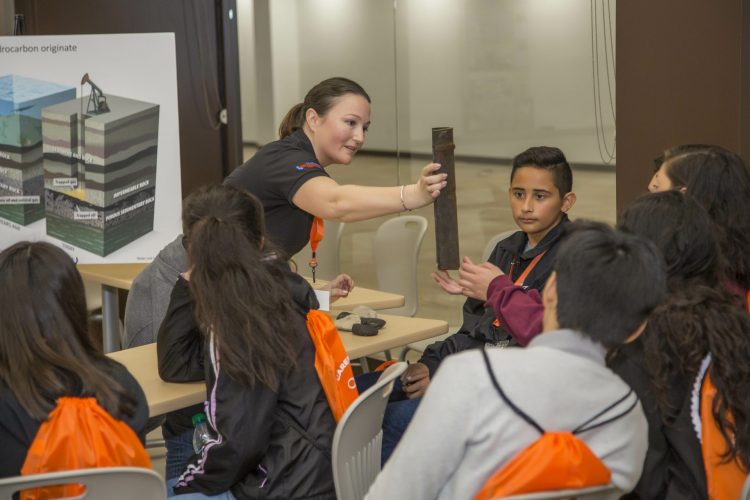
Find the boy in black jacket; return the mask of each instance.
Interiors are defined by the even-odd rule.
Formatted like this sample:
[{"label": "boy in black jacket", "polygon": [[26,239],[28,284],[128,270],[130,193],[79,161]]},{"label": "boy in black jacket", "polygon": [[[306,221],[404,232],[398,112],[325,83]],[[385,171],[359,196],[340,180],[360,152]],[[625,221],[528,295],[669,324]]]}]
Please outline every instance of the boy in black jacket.
[{"label": "boy in black jacket", "polygon": [[[529,148],[514,158],[512,167],[509,191],[510,204],[514,220],[521,230],[498,243],[488,260],[506,274],[509,285],[540,291],[551,273],[563,226],[568,220],[567,213],[575,203],[577,197],[572,191],[572,172],[563,153],[558,148],[541,146]],[[440,363],[445,357],[453,353],[490,344],[500,346],[519,343],[525,345],[529,339],[515,339],[508,334],[497,319],[491,308],[486,308],[483,300],[468,297],[463,307],[463,324],[457,332],[445,340],[431,344],[426,350],[418,363],[411,365],[402,378],[405,383],[404,392],[411,398],[421,396]],[[438,271],[432,275],[446,293],[459,294],[463,292],[461,286],[444,271]]]},{"label": "boy in black jacket", "polygon": [[[510,204],[514,220],[521,230],[497,244],[488,261],[497,266],[505,273],[509,286],[520,286],[534,293],[542,289],[552,270],[563,226],[568,220],[567,213],[574,205],[577,196],[572,192],[572,172],[562,150],[552,147],[541,146],[528,148],[513,159],[509,191]],[[518,343],[525,345],[529,339],[514,339],[503,328],[491,308],[486,308],[483,300],[468,298],[463,307],[463,324],[457,332],[446,339],[432,344],[426,349],[418,363],[411,364],[401,379],[403,391],[408,400],[390,403],[384,420],[383,457],[387,458],[411,419],[418,403],[416,399],[422,396],[441,361],[450,354],[490,344],[500,346]],[[433,273],[434,279],[448,294],[462,294],[462,288],[446,271]]]}]

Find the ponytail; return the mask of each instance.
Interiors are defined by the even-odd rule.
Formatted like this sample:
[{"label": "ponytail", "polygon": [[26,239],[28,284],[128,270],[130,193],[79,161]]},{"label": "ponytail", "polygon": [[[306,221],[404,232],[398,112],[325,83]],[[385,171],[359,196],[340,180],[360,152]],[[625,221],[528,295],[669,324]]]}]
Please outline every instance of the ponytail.
[{"label": "ponytail", "polygon": [[196,305],[196,318],[205,333],[213,334],[222,369],[230,378],[247,387],[252,387],[259,382],[273,389],[277,387],[280,374],[294,366],[298,347],[295,336],[289,334],[289,318],[293,317],[292,298],[286,285],[282,267],[284,263],[272,258],[265,252],[262,208],[258,200],[248,193],[229,186],[217,186],[194,194],[188,200],[185,211],[189,211],[196,221],[190,229],[188,250],[192,267],[190,286]]},{"label": "ponytail", "polygon": [[303,127],[305,120],[305,113],[306,111],[304,103],[298,103],[289,110],[281,122],[279,129],[279,138],[282,139],[290,135],[297,130]]}]

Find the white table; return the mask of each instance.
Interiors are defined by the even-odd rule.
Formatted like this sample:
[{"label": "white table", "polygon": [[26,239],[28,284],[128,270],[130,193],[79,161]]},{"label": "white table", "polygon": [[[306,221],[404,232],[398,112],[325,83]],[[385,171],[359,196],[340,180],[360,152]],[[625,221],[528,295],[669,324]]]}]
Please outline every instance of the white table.
[{"label": "white table", "polygon": [[[83,278],[88,281],[101,284],[102,290],[102,324],[104,353],[115,352],[121,348],[118,289],[129,290],[135,277],[148,265],[144,264],[78,264],[78,269]],[[340,299],[331,305],[331,309],[336,311],[349,310],[359,305],[366,305],[374,309],[384,309],[404,306],[405,298],[401,295],[356,286],[348,297]],[[326,282],[322,280],[317,280],[316,287],[323,286]]]},{"label": "white table", "polygon": [[[165,382],[159,378],[156,344],[154,343],[129,349],[108,353],[110,357],[125,365],[144,390],[148,404],[150,416],[155,416],[203,402],[206,397],[205,382],[179,383]],[[377,336],[369,337],[354,336],[351,332],[340,332],[341,338],[350,358],[354,359],[366,356],[413,342],[430,338],[448,332],[447,321],[386,315],[380,315],[387,323]]]}]

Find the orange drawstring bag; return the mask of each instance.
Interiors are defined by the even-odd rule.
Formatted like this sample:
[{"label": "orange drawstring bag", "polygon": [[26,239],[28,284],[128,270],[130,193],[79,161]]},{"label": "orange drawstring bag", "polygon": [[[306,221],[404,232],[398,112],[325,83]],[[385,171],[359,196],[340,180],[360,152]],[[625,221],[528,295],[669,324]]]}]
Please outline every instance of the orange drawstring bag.
[{"label": "orange drawstring bag", "polygon": [[[47,419],[40,427],[29,449],[21,471],[21,475],[28,475],[59,471],[98,467],[129,466],[151,468],[151,463],[145,448],[136,434],[126,423],[113,417],[97,403],[96,398],[61,397]],[[23,500],[41,500],[81,495],[85,489],[80,484],[66,486],[37,488],[23,491],[19,497]]]},{"label": "orange drawstring bag", "polygon": [[340,420],[348,407],[359,395],[348,355],[345,349],[333,322],[328,315],[318,310],[310,310],[307,315],[307,327],[315,348],[315,367],[321,384],[336,422]]},{"label": "orange drawstring bag", "polygon": [[581,439],[568,432],[545,432],[539,439],[520,452],[504,466],[490,477],[475,497],[476,500],[498,498],[516,494],[604,485],[609,484],[611,472]]},{"label": "orange drawstring bag", "polygon": [[538,431],[541,436],[511,459],[490,477],[475,496],[475,500],[483,500],[520,494],[608,485],[611,478],[611,471],[576,434],[595,428],[613,421],[627,414],[637,406],[637,400],[620,414],[600,422],[592,423],[632,395],[632,389],[624,396],[570,432],[547,432],[535,421],[512,402],[501,388],[492,370],[486,352],[482,351],[483,357],[493,385],[508,407]]},{"label": "orange drawstring bag", "polygon": [[740,494],[747,475],[743,471],[738,457],[727,462],[723,456],[728,449],[725,438],[720,431],[712,410],[713,404],[718,392],[712,382],[709,371],[710,365],[705,368],[705,375],[702,379],[699,408],[701,427],[701,448],[707,482],[707,492],[709,500],[734,500],[740,498]]}]

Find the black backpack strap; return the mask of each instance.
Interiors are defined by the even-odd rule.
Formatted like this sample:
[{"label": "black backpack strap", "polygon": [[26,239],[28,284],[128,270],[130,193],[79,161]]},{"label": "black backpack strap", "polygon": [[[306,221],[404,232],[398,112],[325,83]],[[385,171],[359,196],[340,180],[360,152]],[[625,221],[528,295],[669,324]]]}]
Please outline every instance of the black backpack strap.
[{"label": "black backpack strap", "polygon": [[544,429],[528,415],[525,413],[512,402],[503,391],[500,386],[493,372],[487,355],[485,349],[481,349],[482,354],[488,372],[493,385],[505,403],[520,417],[533,427],[541,434],[545,433]]},{"label": "black backpack strap", "polygon": [[626,410],[619,414],[591,425],[588,425],[627,399],[634,392],[631,388],[624,396],[602,410],[572,431],[572,434],[579,434],[607,424],[620,418],[621,418],[631,412],[636,406],[638,402],[638,398],[636,397],[631,405]]},{"label": "black backpack strap", "polygon": [[[637,406],[638,398],[636,397],[631,405],[621,413],[614,416],[591,425],[592,422],[620,404],[633,394],[633,390],[631,388],[627,393],[616,401],[605,408],[579,426],[570,432],[573,434],[579,434],[607,424],[620,418],[628,414]],[[533,427],[541,434],[545,433],[544,429],[535,421],[514,404],[507,396],[501,388],[493,372],[487,355],[485,350],[481,349],[482,355],[488,372],[493,385],[500,396],[509,407],[520,417]]]}]

